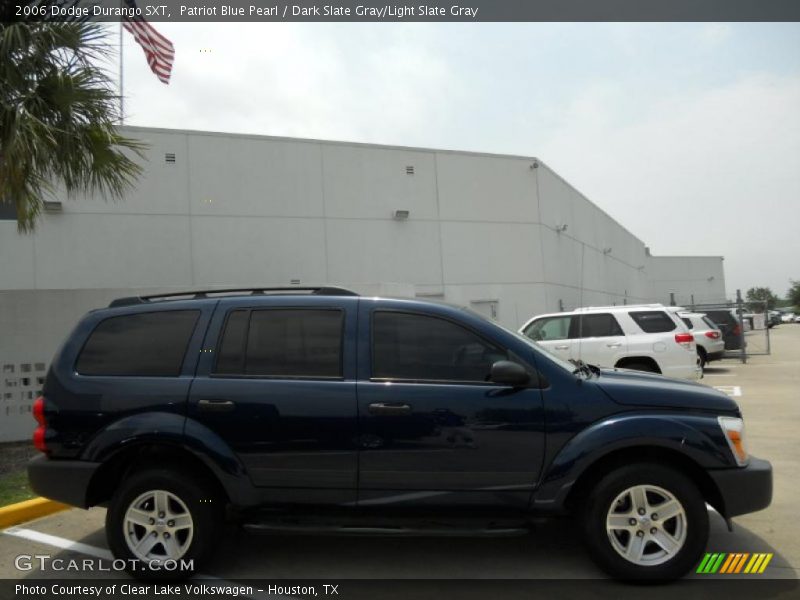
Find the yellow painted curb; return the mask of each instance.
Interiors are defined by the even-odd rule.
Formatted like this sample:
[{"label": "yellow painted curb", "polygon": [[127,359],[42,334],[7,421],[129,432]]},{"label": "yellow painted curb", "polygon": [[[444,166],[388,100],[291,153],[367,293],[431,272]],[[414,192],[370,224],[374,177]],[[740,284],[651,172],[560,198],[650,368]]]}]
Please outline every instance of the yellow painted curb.
[{"label": "yellow painted curb", "polygon": [[32,499],[2,507],[0,507],[0,529],[8,527],[57,512],[70,508],[70,506],[41,497],[37,497]]}]

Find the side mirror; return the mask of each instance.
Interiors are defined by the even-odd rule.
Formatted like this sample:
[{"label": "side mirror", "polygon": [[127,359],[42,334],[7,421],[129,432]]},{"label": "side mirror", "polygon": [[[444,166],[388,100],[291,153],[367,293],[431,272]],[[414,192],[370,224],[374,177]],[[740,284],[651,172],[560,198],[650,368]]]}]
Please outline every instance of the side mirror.
[{"label": "side mirror", "polygon": [[490,378],[491,382],[502,385],[506,385],[516,387],[523,386],[529,383],[530,379],[529,373],[519,364],[515,362],[505,360],[501,360],[492,364]]}]

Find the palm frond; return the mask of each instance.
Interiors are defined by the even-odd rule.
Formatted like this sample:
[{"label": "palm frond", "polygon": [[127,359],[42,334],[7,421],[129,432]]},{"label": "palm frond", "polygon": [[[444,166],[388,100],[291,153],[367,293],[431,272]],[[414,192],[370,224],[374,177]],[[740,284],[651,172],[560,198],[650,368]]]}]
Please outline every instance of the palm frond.
[{"label": "palm frond", "polygon": [[105,197],[120,198],[133,183],[142,171],[135,159],[143,156],[144,144],[121,135],[115,126],[119,120],[119,99],[112,80],[100,64],[115,52],[108,40],[108,30],[100,23],[65,23],[24,22],[0,24],[0,202],[10,202],[16,205],[19,231],[33,231],[44,199],[60,182],[68,193],[97,193]]}]

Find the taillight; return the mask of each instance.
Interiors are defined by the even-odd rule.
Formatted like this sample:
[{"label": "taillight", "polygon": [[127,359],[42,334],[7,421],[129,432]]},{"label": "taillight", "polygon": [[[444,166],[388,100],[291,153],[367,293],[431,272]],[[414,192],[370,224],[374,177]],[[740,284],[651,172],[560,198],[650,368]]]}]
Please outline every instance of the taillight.
[{"label": "taillight", "polygon": [[742,331],[741,328],[741,327],[738,323],[733,329],[733,335],[740,336]]},{"label": "taillight", "polygon": [[675,333],[675,341],[680,345],[686,349],[689,350],[693,349],[694,341],[694,336],[690,333]]},{"label": "taillight", "polygon": [[47,454],[48,450],[46,444],[46,423],[44,411],[45,400],[43,396],[39,396],[33,403],[32,412],[35,419],[38,425],[33,434],[33,443],[36,449]]},{"label": "taillight", "polygon": [[720,333],[721,332],[713,330],[715,331],[706,331],[704,335],[709,338],[712,339],[719,339],[720,337]]},{"label": "taillight", "polygon": [[35,419],[40,426],[45,426],[44,407],[44,403],[45,401],[43,396],[38,396],[34,402],[32,408],[32,412]]},{"label": "taillight", "polygon": [[33,443],[36,449],[46,454],[48,451],[46,444],[46,430],[44,426],[38,426],[34,432],[33,437]]}]

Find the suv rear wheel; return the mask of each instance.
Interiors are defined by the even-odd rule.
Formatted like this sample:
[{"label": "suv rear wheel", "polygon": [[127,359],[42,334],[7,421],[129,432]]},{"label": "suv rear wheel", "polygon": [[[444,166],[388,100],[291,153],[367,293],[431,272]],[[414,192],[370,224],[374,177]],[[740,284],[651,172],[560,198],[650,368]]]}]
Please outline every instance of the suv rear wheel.
[{"label": "suv rear wheel", "polygon": [[124,480],[113,497],[106,516],[106,533],[110,549],[116,559],[125,559],[128,572],[136,577],[146,579],[180,579],[188,577],[210,554],[224,514],[220,504],[211,492],[209,487],[178,471],[166,469],[152,469],[138,472]]},{"label": "suv rear wheel", "polygon": [[585,539],[590,552],[600,567],[615,578],[639,580],[671,580],[682,576],[697,563],[706,546],[708,535],[708,515],[703,496],[692,481],[674,469],[654,464],[643,463],[623,467],[608,474],[597,483],[584,506],[583,521]]},{"label": "suv rear wheel", "polygon": [[704,369],[707,363],[707,355],[706,350],[698,345],[697,350],[700,368]]}]

